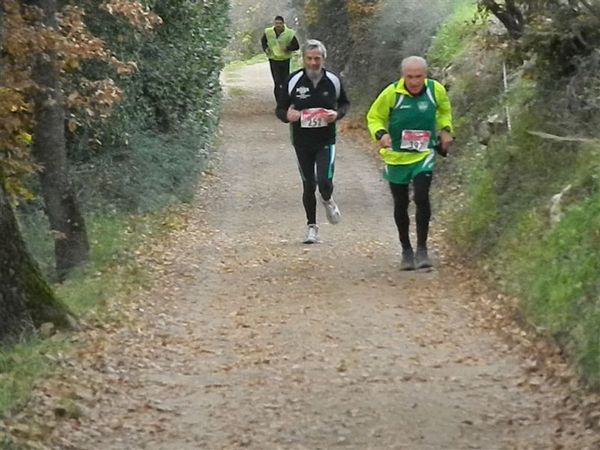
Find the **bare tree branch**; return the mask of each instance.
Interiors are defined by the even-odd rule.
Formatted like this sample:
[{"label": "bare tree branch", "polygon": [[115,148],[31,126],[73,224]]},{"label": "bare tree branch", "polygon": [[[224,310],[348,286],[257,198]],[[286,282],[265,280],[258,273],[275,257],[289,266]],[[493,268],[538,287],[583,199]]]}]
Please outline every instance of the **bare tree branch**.
[{"label": "bare tree branch", "polygon": [[589,4],[591,3],[587,0],[579,0],[579,3],[583,5],[589,12],[598,18],[600,18],[600,7]]},{"label": "bare tree branch", "polygon": [[524,17],[522,12],[513,0],[506,0],[504,6],[493,0],[482,0],[481,4],[499,19],[506,29],[511,37],[517,39],[522,36],[524,29]]},{"label": "bare tree branch", "polygon": [[534,136],[544,139],[567,142],[595,143],[597,143],[599,139],[584,138],[569,136],[560,136],[538,131],[532,130],[527,130],[527,133]]}]

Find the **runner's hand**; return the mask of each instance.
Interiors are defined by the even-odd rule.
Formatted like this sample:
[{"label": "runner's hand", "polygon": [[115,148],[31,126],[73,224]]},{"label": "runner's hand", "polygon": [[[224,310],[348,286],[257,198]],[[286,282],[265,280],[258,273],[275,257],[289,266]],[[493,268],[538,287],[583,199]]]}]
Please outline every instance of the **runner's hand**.
[{"label": "runner's hand", "polygon": [[445,152],[447,152],[449,148],[451,143],[453,142],[453,138],[451,134],[447,131],[446,130],[442,130],[439,136],[441,149]]},{"label": "runner's hand", "polygon": [[293,106],[290,106],[287,111],[286,117],[289,122],[295,122],[299,120],[301,116],[300,111],[296,110]]},{"label": "runner's hand", "polygon": [[382,148],[390,148],[392,147],[392,143],[391,136],[388,134],[384,134],[379,141],[379,145],[380,144]]},{"label": "runner's hand", "polygon": [[336,121],[338,115],[337,111],[328,109],[326,112],[325,121],[326,119],[327,123],[332,123]]}]

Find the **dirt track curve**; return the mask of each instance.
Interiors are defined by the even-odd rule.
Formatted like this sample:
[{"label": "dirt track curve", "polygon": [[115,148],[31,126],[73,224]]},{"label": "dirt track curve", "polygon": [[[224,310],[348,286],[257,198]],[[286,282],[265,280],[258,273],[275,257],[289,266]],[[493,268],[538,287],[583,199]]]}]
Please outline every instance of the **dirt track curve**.
[{"label": "dirt track curve", "polygon": [[226,74],[226,100],[217,160],[203,181],[184,228],[173,236],[155,271],[161,283],[134,303],[132,326],[114,331],[109,339],[99,330],[88,331],[87,339],[102,347],[101,356],[80,352],[78,365],[66,374],[61,387],[73,390],[74,401],[82,407],[77,419],[61,420],[54,430],[50,446],[62,449],[151,449],[158,450],[217,449],[293,450],[366,449],[448,450],[471,449],[592,449],[590,437],[576,421],[566,419],[553,388],[531,374],[531,366],[498,335],[479,325],[471,298],[454,279],[455,268],[445,264],[434,244],[432,252],[438,267],[432,271],[401,272],[390,196],[376,160],[355,140],[342,135],[338,144],[335,196],[343,215],[340,225],[325,224],[323,209],[318,210],[322,243],[310,246],[300,244],[305,232],[299,178],[286,127],[275,118],[268,67],[260,63]]}]

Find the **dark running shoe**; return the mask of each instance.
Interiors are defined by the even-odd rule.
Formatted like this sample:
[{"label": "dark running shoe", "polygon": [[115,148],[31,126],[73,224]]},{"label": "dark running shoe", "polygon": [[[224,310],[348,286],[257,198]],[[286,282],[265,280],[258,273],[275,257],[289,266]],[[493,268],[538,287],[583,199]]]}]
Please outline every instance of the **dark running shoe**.
[{"label": "dark running shoe", "polygon": [[417,249],[416,256],[415,261],[416,259],[416,269],[429,268],[433,265],[429,257],[428,256],[427,248],[422,247],[418,247]]},{"label": "dark running shoe", "polygon": [[402,252],[402,257],[400,265],[400,270],[405,271],[414,270],[415,268],[415,264],[414,253],[411,247],[408,249],[403,249]]}]

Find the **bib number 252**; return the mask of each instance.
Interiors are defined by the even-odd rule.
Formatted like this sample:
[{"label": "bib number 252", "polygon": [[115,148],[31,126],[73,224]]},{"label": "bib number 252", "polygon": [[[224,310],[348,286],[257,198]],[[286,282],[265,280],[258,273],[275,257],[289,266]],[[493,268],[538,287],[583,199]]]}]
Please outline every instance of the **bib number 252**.
[{"label": "bib number 252", "polygon": [[310,108],[301,111],[301,115],[300,122],[302,128],[319,128],[327,126],[328,124],[326,120],[327,112],[324,108]]}]

